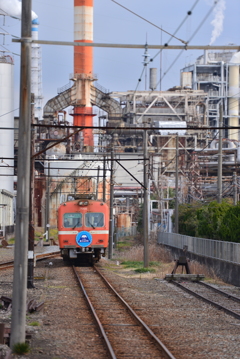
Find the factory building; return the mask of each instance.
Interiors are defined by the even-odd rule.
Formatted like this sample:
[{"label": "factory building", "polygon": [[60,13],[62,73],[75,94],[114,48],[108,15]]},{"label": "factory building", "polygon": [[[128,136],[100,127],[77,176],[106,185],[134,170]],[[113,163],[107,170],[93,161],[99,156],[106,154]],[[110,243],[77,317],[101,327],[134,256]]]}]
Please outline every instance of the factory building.
[{"label": "factory building", "polygon": [[[116,220],[116,226],[123,227],[123,222],[129,227],[135,226],[140,205],[143,200],[143,175],[146,170],[143,166],[144,127],[148,128],[147,144],[149,161],[147,170],[150,183],[150,191],[155,197],[154,207],[150,208],[152,221],[151,228],[156,228],[156,223],[166,223],[171,228],[169,201],[175,188],[176,158],[178,158],[179,185],[177,191],[180,202],[186,202],[192,199],[202,199],[211,195],[216,189],[218,149],[218,130],[206,130],[209,126],[218,128],[221,104],[223,109],[223,121],[226,126],[237,126],[239,121],[239,55],[231,52],[217,53],[206,53],[197,59],[196,63],[188,66],[181,70],[181,84],[166,91],[156,91],[157,73],[155,68],[150,69],[149,81],[149,89],[144,91],[110,92],[96,82],[96,77],[93,72],[93,48],[88,46],[75,46],[73,70],[69,84],[58,89],[58,94],[53,98],[48,100],[42,111],[42,105],[39,46],[33,49],[32,85],[35,90],[35,110],[34,116],[43,126],[34,134],[35,150],[39,155],[35,165],[35,212],[37,226],[56,225],[57,208],[61,202],[66,200],[69,194],[78,193],[94,194],[96,198],[103,199],[106,187],[105,199],[109,200],[109,184],[110,170],[114,171],[114,209]],[[93,0],[74,0],[74,42],[93,43]],[[223,154],[224,174],[228,188],[232,174],[240,160],[240,150],[238,132],[231,129],[225,129],[223,144]],[[85,126],[92,127],[94,118],[97,114],[96,107],[101,113],[98,117],[99,125],[103,124],[104,129],[94,130]],[[65,110],[69,107],[73,107],[69,114],[73,117],[73,125],[78,126],[80,130],[72,129]],[[37,38],[38,21],[33,22],[33,38]],[[112,148],[114,153],[114,169],[111,168],[110,153]],[[47,199],[50,204],[50,216],[46,213]],[[97,136],[98,144],[94,143],[94,136]]]},{"label": "factory building", "polygon": [[[209,95],[206,100],[207,114],[210,126],[218,126],[220,102],[223,106],[223,115],[225,126],[238,126],[239,122],[239,75],[240,53],[226,52],[213,52],[205,51],[204,55],[200,56],[194,64],[188,66],[181,70],[181,86],[185,87],[186,86],[194,90],[202,90]],[[237,130],[225,130],[225,137],[231,140],[239,141],[239,134]]]}]

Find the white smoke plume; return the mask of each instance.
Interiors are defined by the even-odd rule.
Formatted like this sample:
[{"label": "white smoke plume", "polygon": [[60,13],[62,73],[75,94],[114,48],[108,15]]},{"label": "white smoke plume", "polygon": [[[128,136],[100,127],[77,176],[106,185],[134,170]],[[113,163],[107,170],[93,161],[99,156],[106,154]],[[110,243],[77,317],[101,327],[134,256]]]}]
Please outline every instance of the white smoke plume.
[{"label": "white smoke plume", "polygon": [[[8,15],[14,17],[21,19],[22,4],[21,1],[17,0],[0,0],[0,14]],[[32,20],[36,19],[38,17],[36,13],[33,10],[32,12]]]},{"label": "white smoke plume", "polygon": [[225,0],[219,0],[219,1],[214,10],[214,18],[211,23],[213,27],[212,33],[211,36],[210,44],[211,46],[220,35],[223,30],[224,13],[225,7],[226,9],[226,4]]}]

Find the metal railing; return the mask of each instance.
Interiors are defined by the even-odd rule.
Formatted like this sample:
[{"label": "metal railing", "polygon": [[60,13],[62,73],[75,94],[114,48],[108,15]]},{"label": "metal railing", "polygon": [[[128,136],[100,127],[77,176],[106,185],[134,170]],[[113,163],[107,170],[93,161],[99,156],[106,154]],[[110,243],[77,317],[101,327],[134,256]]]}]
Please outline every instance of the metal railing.
[{"label": "metal railing", "polygon": [[120,238],[129,236],[133,236],[137,234],[137,228],[134,226],[129,228],[125,227],[117,228],[115,230],[115,237],[118,242]]},{"label": "metal railing", "polygon": [[57,89],[57,93],[59,94],[62,93],[67,90],[71,88],[72,86],[72,84],[69,80],[69,83],[65,85],[64,86]]},{"label": "metal railing", "polygon": [[173,233],[169,233],[159,232],[157,240],[159,244],[164,244],[176,248],[183,249],[184,245],[188,247],[188,252],[206,257],[218,259],[229,262],[239,264],[240,262],[240,243],[221,241],[188,236]]}]

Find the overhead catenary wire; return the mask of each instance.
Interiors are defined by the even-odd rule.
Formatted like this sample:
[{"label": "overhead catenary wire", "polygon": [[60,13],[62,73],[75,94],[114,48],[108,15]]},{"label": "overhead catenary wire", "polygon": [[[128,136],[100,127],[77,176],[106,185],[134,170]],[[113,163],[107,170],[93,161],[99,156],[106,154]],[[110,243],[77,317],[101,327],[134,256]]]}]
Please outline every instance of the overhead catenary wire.
[{"label": "overhead catenary wire", "polygon": [[[174,33],[167,42],[164,46],[168,46],[168,45],[173,38],[175,34],[179,31],[182,26],[188,18],[191,14],[192,16],[192,12],[196,6],[199,1],[200,0],[196,0],[192,7],[187,13],[187,14],[183,20],[175,31]],[[157,52],[158,53],[154,55],[150,60],[151,61],[153,61],[163,50],[162,48],[161,50]]]},{"label": "overhead catenary wire", "polygon": [[[192,35],[186,43],[186,45],[188,45],[203,25],[212,12],[219,1],[220,0],[215,0],[213,5],[205,16],[196,29]],[[159,85],[159,84],[165,76],[170,70],[182,54],[184,51],[184,49],[183,48],[180,52],[168,68],[164,73],[160,80],[158,81],[157,86]],[[152,93],[154,91],[153,89]]]},{"label": "overhead catenary wire", "polygon": [[153,23],[141,16],[131,10],[114,0],[110,0],[120,6],[126,10],[130,12],[136,16],[147,22],[160,30],[175,38],[177,40],[183,43],[184,44],[185,44],[187,43],[183,40],[171,34],[165,30]]},{"label": "overhead catenary wire", "polygon": [[[176,30],[175,30],[174,34],[170,36],[170,38],[166,44],[163,46],[168,46],[168,45],[170,42],[175,36],[175,35],[180,29],[188,17],[190,15],[191,15],[193,10],[199,1],[200,0],[196,0],[194,4],[191,9],[187,12],[187,14],[184,19],[180,24]],[[137,86],[136,86],[134,94],[135,94],[142,79],[142,77],[144,73],[146,65],[153,61],[158,55],[159,54],[164,50],[162,48],[157,54],[148,61],[148,63],[144,64],[142,72],[138,80]]]}]

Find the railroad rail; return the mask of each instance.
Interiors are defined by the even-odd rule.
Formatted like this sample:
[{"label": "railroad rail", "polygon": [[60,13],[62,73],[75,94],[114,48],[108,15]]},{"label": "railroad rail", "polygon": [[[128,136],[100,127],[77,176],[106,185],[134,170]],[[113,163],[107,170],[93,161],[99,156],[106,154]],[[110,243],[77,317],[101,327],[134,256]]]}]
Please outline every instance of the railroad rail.
[{"label": "railroad rail", "polygon": [[240,319],[240,298],[239,298],[212,286],[206,283],[202,282],[184,282],[184,284],[180,284],[180,283],[176,281],[170,282],[175,285],[190,294],[205,302],[230,315],[236,318],[236,319]]},{"label": "railroad rail", "polygon": [[[53,252],[38,254],[36,256],[36,261],[40,261],[41,260],[54,258],[60,255],[60,251],[56,251],[58,252]],[[12,268],[14,265],[14,260],[9,260],[11,261],[1,262],[0,263],[0,270],[9,269],[7,268]]]},{"label": "railroad rail", "polygon": [[176,359],[165,345],[159,339],[112,286],[99,270],[95,267],[77,267],[73,266],[73,270],[76,276],[80,286],[83,292],[89,307],[95,319],[102,337],[104,339],[110,358],[115,359],[118,357],[125,358],[133,357],[146,358],[154,357],[166,359]]}]

